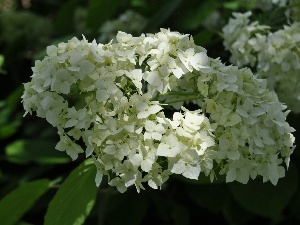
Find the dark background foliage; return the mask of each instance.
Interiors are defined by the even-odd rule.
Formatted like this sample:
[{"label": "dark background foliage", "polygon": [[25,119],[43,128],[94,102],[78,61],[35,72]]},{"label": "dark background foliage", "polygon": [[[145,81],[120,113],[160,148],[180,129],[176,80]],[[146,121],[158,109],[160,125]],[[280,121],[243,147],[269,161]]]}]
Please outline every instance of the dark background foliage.
[{"label": "dark background foliage", "polygon": [[[296,148],[291,160],[291,164],[285,178],[281,179],[276,187],[269,183],[263,183],[260,178],[245,185],[234,182],[226,184],[222,176],[212,184],[202,174],[197,182],[173,175],[161,190],[154,190],[150,188],[138,194],[134,188],[130,188],[126,193],[120,194],[104,180],[100,188],[90,187],[85,182],[86,177],[80,177],[75,169],[84,159],[84,155],[73,163],[67,155],[54,149],[58,139],[55,129],[45,121],[35,116],[23,116],[24,112],[21,102],[23,87],[22,83],[28,82],[32,73],[31,69],[35,60],[44,58],[46,46],[69,40],[73,36],[80,38],[83,33],[90,42],[99,36],[99,27],[108,20],[115,19],[129,8],[138,12],[149,20],[142,32],[158,32],[160,27],[193,35],[195,42],[207,49],[210,57],[220,57],[224,62],[228,62],[229,56],[222,44],[221,29],[227,22],[233,11],[245,11],[253,8],[253,1],[189,0],[58,0],[0,0],[0,142],[0,221],[0,225],[17,224],[43,224],[48,207],[60,186],[71,173],[78,176],[78,180],[68,180],[70,198],[64,198],[66,192],[62,192],[60,199],[65,200],[58,203],[54,202],[50,204],[65,205],[63,212],[67,215],[82,210],[79,205],[92,202],[86,220],[75,224],[121,225],[156,224],[166,225],[203,224],[228,224],[232,225],[253,224],[300,224],[300,196],[299,181],[300,159],[299,148]],[[299,146],[300,129],[299,115],[290,114],[287,121],[298,131],[294,133]],[[253,9],[256,18],[268,22],[270,17],[257,9]],[[210,17],[213,12],[217,12],[221,15],[216,24],[208,26]],[[94,177],[95,171],[88,166],[88,176]],[[47,214],[46,218],[56,216],[58,212]],[[53,219],[47,221],[53,221],[51,225],[60,224]],[[82,189],[73,189],[74,184]],[[278,17],[283,16],[279,9]],[[274,24],[281,28],[283,24]],[[87,166],[81,164],[81,169]]]}]

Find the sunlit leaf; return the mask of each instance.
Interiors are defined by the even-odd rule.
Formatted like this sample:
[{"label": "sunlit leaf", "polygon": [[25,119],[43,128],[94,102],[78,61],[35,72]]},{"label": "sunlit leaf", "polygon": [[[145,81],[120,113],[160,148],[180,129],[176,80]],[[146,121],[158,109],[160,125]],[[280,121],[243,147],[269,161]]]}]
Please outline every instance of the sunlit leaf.
[{"label": "sunlit leaf", "polygon": [[1,68],[4,62],[4,56],[0,54],[0,68]]},{"label": "sunlit leaf", "polygon": [[19,221],[22,217],[34,204],[48,189],[49,184],[49,180],[45,179],[41,179],[43,180],[38,180],[22,184],[22,185],[11,192],[4,197],[0,201],[0,225],[10,225],[14,224]]},{"label": "sunlit leaf", "polygon": [[66,179],[59,188],[56,194],[50,203],[47,212],[45,216],[45,220],[44,225],[79,225],[83,224],[86,218],[89,214],[94,205],[96,197],[97,192],[97,188],[95,182],[96,168],[91,160],[85,160],[82,164],[72,171],[70,175]]},{"label": "sunlit leaf", "polygon": [[5,72],[2,68],[2,67],[4,63],[4,56],[0,54],[0,74],[5,74]]},{"label": "sunlit leaf", "polygon": [[55,148],[56,142],[52,141],[37,139],[39,140],[25,140],[21,139],[13,142],[7,146],[6,145],[5,152],[7,161],[19,164],[25,164],[33,162],[40,164],[57,164],[66,163],[72,160],[63,152],[57,151]]},{"label": "sunlit leaf", "polygon": [[232,1],[230,2],[225,2],[223,5],[223,7],[228,9],[236,11],[239,7],[239,2],[237,1]]}]

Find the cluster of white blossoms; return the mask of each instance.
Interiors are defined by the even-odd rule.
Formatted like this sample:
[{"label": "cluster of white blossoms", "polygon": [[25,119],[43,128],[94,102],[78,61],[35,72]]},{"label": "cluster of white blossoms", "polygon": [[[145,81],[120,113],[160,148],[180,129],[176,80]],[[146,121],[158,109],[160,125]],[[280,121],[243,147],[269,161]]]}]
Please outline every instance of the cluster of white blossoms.
[{"label": "cluster of white blossoms", "polygon": [[300,0],[289,0],[288,3],[287,9],[286,9],[285,13],[289,22],[289,23],[296,22],[296,21],[300,22]]},{"label": "cluster of white blossoms", "polygon": [[266,26],[259,25],[257,21],[250,23],[251,12],[243,13],[234,13],[235,18],[230,19],[229,23],[223,28],[224,40],[224,47],[232,53],[231,62],[239,66],[244,66],[249,65],[255,69],[261,78],[266,78],[268,81],[268,87],[276,92],[280,100],[285,103],[293,112],[298,113],[300,112],[300,30],[300,22],[295,22],[290,25],[286,25],[281,29],[273,33],[269,32],[269,28]]},{"label": "cluster of white blossoms", "polygon": [[118,31],[122,31],[134,35],[140,35],[145,27],[147,23],[147,19],[143,16],[136,12],[131,10],[127,10],[116,19],[114,20],[109,20],[107,21],[100,27],[99,31],[100,35],[98,39],[99,43],[106,43],[115,38]]},{"label": "cluster of white blossoms", "polygon": [[[293,130],[285,120],[288,112],[284,111],[286,107],[279,102],[275,93],[266,89],[266,81],[258,79],[247,69],[239,69],[233,66],[225,66],[220,60],[209,58],[204,48],[195,45],[192,37],[162,28],[159,33],[143,35],[137,37],[121,32],[117,34],[116,41],[104,45],[75,38],[65,43],[47,47],[47,56],[41,61],[36,61],[33,71],[32,80],[24,85],[23,103],[26,113],[36,112],[37,116],[44,118],[56,128],[60,137],[56,150],[65,151],[74,161],[80,153],[85,153],[86,157],[92,157],[97,168],[96,185],[100,185],[103,175],[108,175],[109,185],[115,186],[121,193],[134,184],[138,192],[144,188],[144,183],[155,189],[160,188],[171,174],[179,174],[190,179],[198,179],[201,171],[213,181],[217,174],[225,174],[227,183],[236,180],[246,184],[250,178],[254,179],[258,176],[262,176],[264,181],[270,180],[275,186],[279,178],[285,175],[284,161],[287,166],[294,147]],[[170,117],[165,116],[163,106],[176,101],[192,101],[200,107],[192,112],[183,106]]]},{"label": "cluster of white blossoms", "polygon": [[242,67],[249,64],[253,67],[256,63],[257,59],[257,53],[260,49],[262,44],[260,42],[265,42],[265,34],[268,32],[269,26],[259,25],[258,21],[250,23],[249,17],[253,14],[249,11],[245,13],[233,13],[234,18],[230,18],[228,24],[224,26],[222,30],[224,39],[223,44],[226,50],[229,50],[231,54],[230,61],[240,67]]}]

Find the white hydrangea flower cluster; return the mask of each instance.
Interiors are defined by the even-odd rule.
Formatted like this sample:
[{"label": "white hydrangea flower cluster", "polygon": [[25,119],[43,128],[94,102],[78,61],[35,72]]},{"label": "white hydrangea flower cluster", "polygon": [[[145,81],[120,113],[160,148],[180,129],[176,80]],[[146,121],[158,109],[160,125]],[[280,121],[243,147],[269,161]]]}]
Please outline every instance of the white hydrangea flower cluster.
[{"label": "white hydrangea flower cluster", "polygon": [[122,31],[134,35],[140,35],[142,32],[147,23],[147,19],[143,16],[136,12],[132,10],[127,10],[116,19],[114,20],[109,20],[104,23],[100,28],[99,31],[100,35],[98,39],[99,43],[106,43],[110,41],[115,38],[118,31]]},{"label": "white hydrangea flower cluster", "polygon": [[231,53],[230,61],[235,64],[241,67],[249,64],[254,67],[257,59],[257,51],[259,51],[261,43],[258,41],[264,42],[265,35],[268,31],[269,27],[267,26],[259,25],[258,21],[250,23],[249,17],[253,14],[249,11],[245,13],[233,13],[234,18],[230,18],[228,24],[224,26],[222,30],[224,39],[223,44],[226,50],[229,50]]},{"label": "white hydrangea flower cluster", "polygon": [[300,42],[300,22],[296,22],[288,26],[284,26],[284,28],[268,35],[265,43],[258,53],[258,60],[257,69],[261,76],[267,79],[269,88],[274,89],[277,93],[280,100],[286,103],[293,112],[298,113],[300,112]]},{"label": "white hydrangea flower cluster", "polygon": [[295,22],[300,22],[300,0],[289,0],[288,3],[287,9],[286,9],[285,13],[288,19],[289,24],[290,23]]},{"label": "white hydrangea flower cluster", "polygon": [[[282,112],[286,107],[278,101],[276,94],[266,88],[266,80],[260,79],[253,75],[250,69],[239,69],[234,66],[226,66],[216,59],[210,59],[210,65],[213,69],[208,75],[201,74],[197,78],[197,82],[190,82],[188,86],[190,87],[194,84],[193,90],[199,90],[204,97],[202,104],[204,112],[209,115],[209,119],[214,130],[215,140],[217,144],[215,148],[214,160],[220,169],[220,174],[226,174],[226,181],[229,182],[236,180],[242,183],[247,183],[250,178],[255,179],[257,175],[262,176],[264,181],[270,180],[275,185],[279,178],[284,176],[284,168],[280,165],[285,157],[285,163],[289,165],[289,156],[293,150],[294,137],[289,133],[295,131],[284,121],[288,112]],[[184,77],[191,81],[194,75]],[[278,150],[277,146],[281,146]]]},{"label": "white hydrangea flower cluster", "polygon": [[[49,46],[44,60],[36,62],[31,82],[25,84],[25,90],[22,98],[26,113],[36,111],[37,116],[44,118],[56,128],[61,138],[55,149],[65,151],[74,160],[84,151],[87,157],[92,157],[97,168],[96,185],[100,185],[103,175],[108,175],[110,186],[115,186],[121,192],[125,192],[133,184],[139,192],[145,182],[154,189],[160,188],[171,174],[181,174],[188,179],[197,179],[201,171],[213,181],[217,173],[226,174],[227,183],[235,180],[245,183],[259,175],[275,184],[284,174],[283,159],[288,166],[290,156],[293,151],[294,136],[290,133],[294,130],[284,121],[288,112],[282,112],[285,108],[278,100],[275,94],[266,89],[266,81],[258,79],[248,70],[222,64],[218,59],[212,59],[208,57],[204,48],[195,45],[192,37],[161,28],[159,33],[143,35],[135,37],[120,31],[116,37],[117,43],[98,44],[94,41],[90,44],[86,39],[80,40],[73,38],[67,43],[61,43],[57,46]],[[192,100],[204,110],[191,111],[183,107],[170,118],[165,117],[162,106],[169,103],[162,101],[168,94],[186,96],[186,100]]]},{"label": "white hydrangea flower cluster", "polygon": [[[290,109],[296,113],[300,113],[300,79],[299,75],[300,69],[300,53],[299,49],[300,43],[300,22],[296,22],[288,26],[284,26],[284,28],[273,33],[263,34],[263,28],[267,29],[267,27],[258,25],[257,21],[250,24],[249,18],[252,13],[248,12],[244,14],[234,14],[235,18],[230,20],[228,24],[223,28],[224,38],[224,47],[232,53],[231,62],[240,66],[250,65],[251,67],[255,67],[260,77],[268,79],[268,87],[273,90],[275,90],[278,95],[280,100],[287,104]],[[234,31],[234,36],[229,32]],[[257,29],[252,26],[256,24]],[[247,32],[251,29],[251,33]]]}]

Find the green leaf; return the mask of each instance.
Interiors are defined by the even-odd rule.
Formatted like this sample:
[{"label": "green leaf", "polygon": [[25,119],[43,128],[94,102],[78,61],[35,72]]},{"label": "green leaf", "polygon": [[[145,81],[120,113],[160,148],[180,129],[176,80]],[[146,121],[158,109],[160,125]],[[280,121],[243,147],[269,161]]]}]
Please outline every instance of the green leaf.
[{"label": "green leaf", "polygon": [[146,1],[142,0],[131,0],[130,5],[133,7],[143,7],[147,6],[147,5]]},{"label": "green leaf", "polygon": [[168,1],[164,1],[164,2],[160,8],[157,11],[150,19],[145,29],[148,32],[152,32],[157,30],[172,14],[178,7],[182,1],[183,0],[166,0]]},{"label": "green leaf", "polygon": [[6,146],[5,151],[7,161],[19,164],[27,164],[31,162],[42,164],[60,164],[70,162],[71,160],[69,156],[67,156],[65,152],[61,152],[55,149],[56,142],[52,141],[37,139],[39,140],[27,140],[19,139]]},{"label": "green leaf", "polygon": [[19,125],[20,127],[22,117],[20,113],[15,113],[17,107],[20,103],[20,99],[24,89],[22,84],[19,87],[10,93],[10,94],[5,100],[1,101],[0,102],[0,139],[4,139],[9,137],[16,133],[18,129]]},{"label": "green leaf", "polygon": [[25,86],[21,85],[12,92],[10,94],[7,98],[6,101],[7,106],[14,109],[20,104],[20,100],[22,95],[24,91],[24,87]]},{"label": "green leaf", "polygon": [[7,105],[5,101],[0,102],[3,103],[0,107],[0,125],[3,125],[8,123],[9,121],[10,115],[12,114],[13,110],[12,108],[7,107]]},{"label": "green leaf", "polygon": [[233,1],[229,2],[225,2],[223,5],[223,6],[225,9],[229,9],[233,11],[237,11],[237,10],[239,7],[239,2],[237,1]]},{"label": "green leaf", "polygon": [[45,216],[45,220],[44,225],[79,225],[83,224],[86,218],[89,214],[94,205],[98,188],[97,189],[95,182],[96,168],[91,160],[86,160],[75,169],[71,173],[62,184],[54,197],[51,201],[48,208],[47,212]]},{"label": "green leaf", "polygon": [[2,67],[4,63],[4,56],[0,54],[0,74],[5,74],[6,73],[2,68]]},{"label": "green leaf", "polygon": [[0,211],[1,225],[10,225],[14,224],[19,221],[22,217],[34,204],[48,189],[49,185],[49,180],[45,179],[41,179],[43,180],[38,180],[22,184],[22,185],[11,192],[1,199],[0,204]]},{"label": "green leaf", "polygon": [[180,30],[187,31],[197,29],[210,14],[216,9],[216,5],[215,1],[209,0],[211,1],[203,1],[202,4],[197,4],[197,6],[186,10],[181,13],[180,17],[177,18],[176,23]]},{"label": "green leaf", "polygon": [[235,182],[228,185],[235,200],[245,209],[258,215],[274,219],[278,218],[286,206],[297,189],[297,171],[292,163],[285,177],[279,180],[277,186],[272,185],[270,182],[264,183],[259,179],[251,180],[246,185]]},{"label": "green leaf", "polygon": [[[0,140],[3,139],[5,139],[15,134],[17,131],[21,123],[20,120],[16,120],[8,124],[0,125]],[[1,116],[1,112],[0,114]]]},{"label": "green leaf", "polygon": [[3,66],[4,62],[4,56],[0,54],[0,68]]}]

